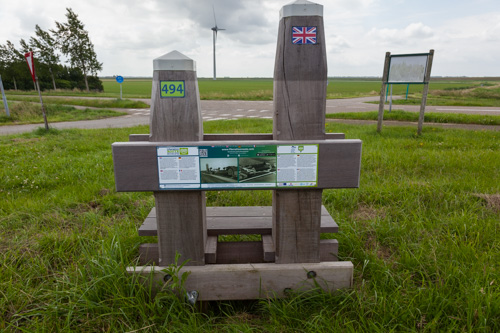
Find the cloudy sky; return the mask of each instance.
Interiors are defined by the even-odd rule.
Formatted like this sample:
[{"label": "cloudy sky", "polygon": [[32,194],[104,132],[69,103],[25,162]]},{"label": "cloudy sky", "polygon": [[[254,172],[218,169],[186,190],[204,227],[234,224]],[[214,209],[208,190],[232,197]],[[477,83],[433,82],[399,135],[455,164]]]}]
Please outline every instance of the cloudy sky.
[{"label": "cloudy sky", "polygon": [[[103,68],[99,75],[152,76],[152,60],[175,49],[196,61],[198,77],[211,77],[213,72],[212,57],[212,32],[210,28],[214,26],[213,5],[216,11],[218,27],[228,29],[219,33],[217,43],[217,77],[272,77],[273,73],[280,8],[292,0],[56,0],[0,0],[0,44],[10,40],[18,46],[21,38],[27,39],[34,34],[35,23],[45,30],[55,28],[54,21],[65,22],[66,7],[72,8],[88,30]],[[435,49],[435,55],[432,74],[436,76],[500,76],[500,0],[318,0],[324,7],[324,16],[329,76],[381,76],[385,52],[398,53],[420,53]]]}]

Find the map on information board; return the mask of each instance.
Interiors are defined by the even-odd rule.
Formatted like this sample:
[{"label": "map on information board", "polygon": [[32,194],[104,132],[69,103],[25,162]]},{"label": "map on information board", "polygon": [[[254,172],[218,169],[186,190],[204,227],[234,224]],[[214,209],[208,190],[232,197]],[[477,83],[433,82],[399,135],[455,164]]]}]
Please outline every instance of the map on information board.
[{"label": "map on information board", "polygon": [[179,147],[170,146],[157,148],[157,152],[159,179],[159,188],[164,190],[175,189],[233,189],[256,188],[299,187],[317,187],[318,153],[318,144],[309,144],[307,145],[239,145],[217,146]]},{"label": "map on information board", "polygon": [[424,83],[425,77],[425,73],[428,59],[428,55],[422,55],[421,54],[417,55],[391,56],[389,70],[388,83]]}]

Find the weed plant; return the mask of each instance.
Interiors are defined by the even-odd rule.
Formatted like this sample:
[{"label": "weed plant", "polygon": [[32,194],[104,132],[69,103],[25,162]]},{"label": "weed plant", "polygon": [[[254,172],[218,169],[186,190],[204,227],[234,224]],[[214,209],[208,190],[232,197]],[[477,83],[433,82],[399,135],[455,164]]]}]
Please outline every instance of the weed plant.
[{"label": "weed plant", "polygon": [[[315,290],[305,294],[290,293],[286,298],[240,302],[209,302],[205,312],[199,312],[168,291],[152,296],[149,284],[143,284],[138,275],[126,275],[125,268],[136,264],[138,245],[155,239],[137,236],[137,229],[154,205],[152,193],[115,193],[114,186],[111,144],[116,141],[127,141],[130,133],[147,133],[147,126],[122,129],[77,130],[41,130],[21,135],[0,137],[0,330],[10,332],[61,331],[74,332],[123,331],[154,332],[160,331],[199,332],[225,331],[232,332],[266,331],[275,332],[337,332],[440,331],[499,332],[500,326],[500,133],[489,131],[444,130],[425,126],[422,136],[417,136],[413,127],[388,127],[378,135],[375,126],[327,124],[326,132],[344,132],[348,138],[363,139],[361,179],[359,189],[324,190],[323,203],[340,226],[340,233],[323,235],[339,239],[339,259],[353,261],[354,267],[354,288],[330,293]],[[208,192],[207,205],[271,205],[270,191]],[[273,122],[266,120],[211,121],[205,124],[205,132],[270,132]]]}]

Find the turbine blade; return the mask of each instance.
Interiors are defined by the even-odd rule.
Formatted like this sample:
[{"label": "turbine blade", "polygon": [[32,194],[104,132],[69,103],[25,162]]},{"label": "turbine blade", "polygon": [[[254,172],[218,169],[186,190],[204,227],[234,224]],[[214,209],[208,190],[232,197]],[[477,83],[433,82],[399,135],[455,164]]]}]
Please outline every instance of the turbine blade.
[{"label": "turbine blade", "polygon": [[215,11],[214,5],[212,5],[213,9],[213,13],[214,19],[215,27],[217,30],[217,25]]}]

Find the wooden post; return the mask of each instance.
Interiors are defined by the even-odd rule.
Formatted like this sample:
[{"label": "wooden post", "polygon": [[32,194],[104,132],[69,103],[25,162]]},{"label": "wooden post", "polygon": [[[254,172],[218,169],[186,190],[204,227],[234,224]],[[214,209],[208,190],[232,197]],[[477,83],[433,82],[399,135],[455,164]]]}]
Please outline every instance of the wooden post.
[{"label": "wooden post", "polygon": [[386,52],[384,65],[384,69],[382,79],[382,84],[380,92],[379,109],[378,115],[377,132],[381,133],[382,127],[385,101],[386,87],[388,78],[390,59],[391,52]]},{"label": "wooden post", "polygon": [[44,120],[45,130],[48,131],[49,129],[46,113],[42,98],[42,97],[38,80],[38,77],[35,77],[36,87],[38,91],[40,101],[41,105],[42,112]]},{"label": "wooden post", "polygon": [[416,134],[421,135],[424,119],[425,109],[428,92],[429,88],[429,84],[431,72],[432,64],[433,60],[434,50],[431,49],[429,53],[426,71],[425,74],[424,82],[424,86],[422,95],[422,99],[421,103],[420,110],[418,125],[418,130]]},{"label": "wooden post", "polygon": [[6,113],[7,116],[10,117],[10,114],[6,97],[2,80],[0,74],[0,91],[2,95],[2,98],[4,106]]},{"label": "wooden post", "polygon": [[[199,99],[199,95],[195,65],[194,61],[178,52],[173,51],[153,61],[154,72],[153,76],[150,123],[150,142],[173,141],[203,141],[203,129]],[[179,264],[188,259],[187,265],[204,265],[204,254],[206,238],[205,195],[204,191],[159,191],[154,193],[156,206],[160,266],[164,266],[174,263],[176,252],[181,254]],[[174,94],[169,87],[175,81]],[[184,82],[184,87],[179,88],[179,82]],[[184,97],[177,97],[182,94],[182,89]]]},{"label": "wooden post", "polygon": [[[323,6],[306,1],[300,0],[283,7],[280,12],[280,18],[274,76],[274,121],[273,136],[275,140],[308,140],[325,138],[326,93],[327,83],[327,66],[323,17]],[[276,263],[304,263],[319,262],[320,258],[319,248],[322,190],[312,189],[310,190],[277,190],[273,192],[273,237],[276,254]],[[315,40],[301,40],[299,45],[293,42],[292,32],[295,28],[307,30],[315,27]]]}]

